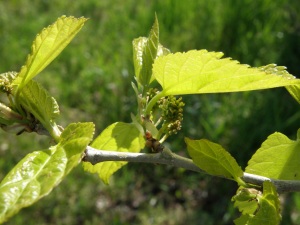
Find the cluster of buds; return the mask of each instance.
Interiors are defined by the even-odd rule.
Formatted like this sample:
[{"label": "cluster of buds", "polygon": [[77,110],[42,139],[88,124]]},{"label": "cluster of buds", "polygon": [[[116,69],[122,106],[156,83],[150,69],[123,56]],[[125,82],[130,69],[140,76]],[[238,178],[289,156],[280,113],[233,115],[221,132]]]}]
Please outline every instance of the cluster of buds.
[{"label": "cluster of buds", "polygon": [[174,97],[176,96],[168,96],[163,98],[158,101],[159,108],[163,111],[161,116],[163,120],[163,124],[162,126],[166,125],[167,129],[166,134],[169,135],[176,134],[181,128],[181,123],[183,119],[183,108],[185,104],[184,103],[181,97],[179,98]]},{"label": "cluster of buds", "polygon": [[30,132],[32,132],[35,127],[35,123],[32,123],[32,121],[35,121],[35,118],[30,114],[25,117],[18,112],[14,108],[11,104],[13,101],[13,93],[12,95],[13,90],[12,83],[15,78],[17,73],[15,72],[9,72],[1,74],[0,75],[0,92],[4,93],[7,97],[10,103],[6,104],[0,102],[0,128],[8,132],[16,133],[18,135],[25,131]]},{"label": "cluster of buds", "polygon": [[14,72],[6,72],[8,73],[0,74],[0,91],[9,95],[10,94],[12,93],[12,86],[11,84],[14,79],[16,75],[16,73]]}]

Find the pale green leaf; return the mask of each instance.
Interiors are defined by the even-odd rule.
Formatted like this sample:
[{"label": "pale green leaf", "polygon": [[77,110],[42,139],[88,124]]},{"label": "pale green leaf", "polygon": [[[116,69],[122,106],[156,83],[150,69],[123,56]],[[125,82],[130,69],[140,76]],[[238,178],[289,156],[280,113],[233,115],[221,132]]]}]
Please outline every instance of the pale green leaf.
[{"label": "pale green leaf", "polygon": [[[117,122],[107,127],[94,141],[90,146],[96,149],[116,151],[125,152],[139,152],[145,145],[143,136],[139,131],[134,124],[123,123],[121,122]],[[93,173],[97,173],[104,183],[108,184],[110,176],[118,170],[128,162],[114,162],[108,161],[110,162],[103,162],[93,165],[88,162],[83,162],[83,166],[86,171]]]},{"label": "pale green leaf", "polygon": [[235,159],[220,145],[203,139],[201,140],[192,140],[185,137],[185,140],[189,154],[196,165],[203,170],[212,175],[225,177],[231,179],[233,179],[239,182],[241,176],[243,176],[243,171],[237,163]]},{"label": "pale green leaf", "polygon": [[264,141],[262,145],[251,158],[246,168],[246,172],[249,173],[263,176],[274,179],[289,180],[300,180],[300,166],[299,162],[300,154],[300,141],[299,139],[295,141],[291,140],[283,134],[276,132],[268,137],[266,141]]},{"label": "pale green leaf", "polygon": [[[270,65],[260,67],[258,68],[265,72],[271,74],[275,74],[281,76],[286,76],[287,78],[291,75],[286,71],[286,67],[282,66],[278,66],[275,64],[268,64]],[[286,87],[286,88],[293,97],[295,98],[298,103],[300,103],[300,86],[299,84],[297,85],[291,85]]]},{"label": "pale green leaf", "polygon": [[0,223],[5,221],[21,209],[34,203],[44,196],[50,193],[54,187],[58,185],[67,174],[80,162],[82,155],[88,144],[91,140],[94,132],[94,127],[92,123],[79,123],[70,125],[62,132],[62,141],[57,145],[46,150],[33,152],[24,157],[5,177],[0,184]]},{"label": "pale green leaf", "polygon": [[[276,188],[271,182],[267,181],[266,180],[263,184],[263,195],[261,196],[256,196],[255,199],[257,202],[258,206],[256,211],[252,214],[247,214],[243,215],[239,218],[234,221],[236,225],[277,225],[279,224],[281,220],[280,209],[280,204],[276,190]],[[244,203],[247,204],[247,202]]]},{"label": "pale green leaf", "polygon": [[287,73],[283,75],[279,75],[276,73],[262,67],[258,68],[251,68],[247,65],[239,64],[239,62],[228,58],[221,58],[224,53],[216,52],[209,52],[205,50],[196,51],[196,49],[185,53],[178,53],[160,57],[156,59],[153,65],[153,75],[163,88],[163,95],[176,95],[191,94],[210,93],[233,92],[272,88],[300,84],[300,80]]},{"label": "pale green leaf", "polygon": [[65,149],[67,158],[68,158],[68,162],[65,171],[65,173],[67,173],[73,169],[81,160],[83,156],[82,154],[85,150],[87,146],[92,140],[94,133],[95,127],[93,123],[91,122],[86,122],[84,123],[73,123],[68,125],[68,126],[63,132],[60,137],[60,140],[59,145],[63,147]]},{"label": "pale green leaf", "polygon": [[39,83],[33,80],[31,80],[23,89],[20,96],[19,95],[19,100],[24,108],[35,116],[43,125],[49,122],[49,121],[53,121],[59,114],[59,107],[55,99],[52,97],[50,95]]},{"label": "pale green leaf", "polygon": [[28,55],[27,60],[25,64],[16,78],[13,83],[15,85],[19,85],[18,90],[22,89],[31,79],[39,73],[59,55],[62,50],[66,47],[80,30],[86,21],[86,18],[78,18],[62,16],[53,24],[42,30],[36,37],[33,43],[32,48],[32,52]]}]

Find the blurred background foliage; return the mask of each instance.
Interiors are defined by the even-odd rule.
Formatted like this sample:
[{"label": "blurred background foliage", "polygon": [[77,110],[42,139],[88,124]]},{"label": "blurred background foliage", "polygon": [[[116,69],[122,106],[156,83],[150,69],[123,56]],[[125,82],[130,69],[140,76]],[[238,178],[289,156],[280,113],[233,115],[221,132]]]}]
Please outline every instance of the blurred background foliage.
[{"label": "blurred background foliage", "polygon": [[[52,23],[61,15],[83,16],[90,18],[80,33],[64,51],[37,79],[44,84],[60,104],[61,114],[60,123],[64,126],[71,122],[82,121],[92,121],[97,125],[97,135],[108,125],[116,121],[130,122],[130,112],[136,113],[136,101],[131,85],[133,78],[132,51],[132,40],[140,36],[147,36],[154,20],[155,11],[159,19],[161,43],[173,52],[195,49],[205,49],[224,52],[226,57],[231,57],[251,66],[260,66],[272,63],[287,66],[289,72],[300,77],[300,2],[292,0],[271,1],[233,0],[188,1],[174,0],[114,0],[79,0],[75,1],[47,0],[12,0],[0,2],[0,51],[1,57],[0,72],[19,71],[26,58],[35,35],[44,27]],[[6,224],[14,224],[95,224],[232,224],[232,220],[238,216],[230,201],[237,188],[233,182],[175,168],[157,165],[129,164],[112,178],[110,187],[103,185],[96,175],[84,173],[80,166],[73,171],[64,182],[53,191],[50,195],[31,207],[24,209]],[[172,149],[182,155],[186,155],[182,137],[186,136],[194,138],[206,138],[221,144],[245,167],[252,154],[271,133],[279,131],[295,139],[300,119],[300,107],[283,88],[252,92],[191,96],[183,96],[186,103],[182,132],[168,140]],[[18,137],[0,131],[0,180],[25,155],[31,151],[45,148],[52,144],[47,137],[38,137],[34,134],[24,134]],[[283,224],[300,224],[300,195],[295,193],[282,196]]]}]

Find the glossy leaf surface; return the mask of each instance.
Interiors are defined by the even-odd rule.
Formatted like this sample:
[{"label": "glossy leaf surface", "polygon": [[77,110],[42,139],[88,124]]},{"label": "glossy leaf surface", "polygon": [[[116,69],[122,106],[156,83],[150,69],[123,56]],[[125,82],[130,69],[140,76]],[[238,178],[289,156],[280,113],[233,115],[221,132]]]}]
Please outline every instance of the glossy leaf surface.
[{"label": "glossy leaf surface", "polygon": [[[108,150],[124,152],[139,152],[145,145],[143,136],[139,131],[134,124],[130,124],[121,122],[117,122],[107,127],[94,141],[91,145],[92,148],[103,150]],[[88,162],[83,162],[83,166],[86,171],[93,173],[97,173],[104,183],[108,184],[110,176],[118,170],[128,162],[122,162],[118,161],[118,162],[109,161],[107,162],[103,162],[93,165]]]},{"label": "glossy leaf surface", "polygon": [[61,141],[58,145],[50,147],[49,149],[33,152],[24,157],[5,177],[0,184],[0,223],[5,221],[21,209],[34,203],[44,196],[50,193],[54,187],[58,185],[63,179],[80,161],[83,153],[92,138],[94,130],[94,125],[91,123],[79,123],[77,124],[70,124],[63,132],[61,136]]},{"label": "glossy leaf surface", "polygon": [[62,16],[53,24],[42,30],[36,37],[33,43],[32,48],[32,52],[28,55],[27,60],[25,64],[16,78],[13,83],[15,85],[19,85],[18,90],[22,89],[29,81],[39,73],[59,55],[61,51],[65,48],[80,30],[84,24],[87,19],[83,17],[78,19],[73,17]]}]

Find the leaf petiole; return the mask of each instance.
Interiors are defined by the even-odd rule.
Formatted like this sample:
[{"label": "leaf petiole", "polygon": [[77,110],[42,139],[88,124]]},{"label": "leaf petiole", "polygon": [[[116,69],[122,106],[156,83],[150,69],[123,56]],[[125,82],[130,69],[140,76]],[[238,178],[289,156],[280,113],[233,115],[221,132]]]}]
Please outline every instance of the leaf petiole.
[{"label": "leaf petiole", "polygon": [[156,102],[161,98],[167,95],[164,93],[166,92],[162,91],[160,92],[151,99],[147,105],[145,111],[145,116],[150,115],[150,113]]}]

